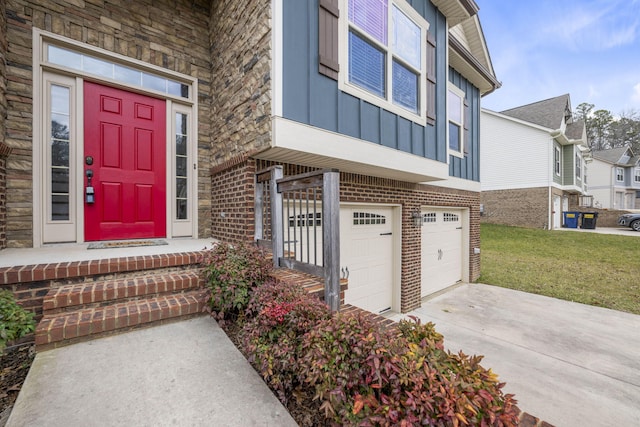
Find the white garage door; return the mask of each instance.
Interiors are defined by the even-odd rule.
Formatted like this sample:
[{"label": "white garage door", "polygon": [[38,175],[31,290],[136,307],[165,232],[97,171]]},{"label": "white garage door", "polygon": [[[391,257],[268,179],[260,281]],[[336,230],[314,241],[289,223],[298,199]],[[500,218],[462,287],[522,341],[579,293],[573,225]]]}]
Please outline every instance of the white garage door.
[{"label": "white garage door", "polygon": [[424,208],[422,212],[423,223],[422,228],[421,296],[423,297],[441,290],[456,283],[462,279],[463,218],[462,211],[454,209],[434,209]]},{"label": "white garage door", "polygon": [[340,216],[340,233],[341,269],[348,270],[348,289],[345,295],[345,302],[372,312],[378,313],[391,309],[393,298],[393,212],[393,207],[367,206],[342,206]]}]

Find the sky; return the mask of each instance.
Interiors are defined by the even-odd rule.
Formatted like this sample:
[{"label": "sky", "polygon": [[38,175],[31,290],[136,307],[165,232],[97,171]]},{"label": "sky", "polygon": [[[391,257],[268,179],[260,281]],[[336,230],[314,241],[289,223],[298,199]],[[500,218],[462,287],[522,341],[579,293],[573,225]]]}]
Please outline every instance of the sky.
[{"label": "sky", "polygon": [[609,110],[614,116],[634,110],[640,114],[640,0],[475,0],[480,9],[479,16],[497,79],[503,84],[501,88],[483,98],[482,106],[496,112],[569,93],[573,111],[581,102],[595,104],[595,109]]}]

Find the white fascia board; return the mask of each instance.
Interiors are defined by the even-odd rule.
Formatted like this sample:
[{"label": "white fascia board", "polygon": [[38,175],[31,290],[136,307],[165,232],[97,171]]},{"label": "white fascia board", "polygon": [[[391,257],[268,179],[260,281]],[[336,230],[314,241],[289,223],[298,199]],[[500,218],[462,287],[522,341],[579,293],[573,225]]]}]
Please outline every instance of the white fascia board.
[{"label": "white fascia board", "polygon": [[463,179],[454,177],[451,177],[444,181],[430,182],[425,182],[422,184],[426,184],[446,188],[452,189],[463,190],[473,192],[481,192],[481,184],[480,182]]},{"label": "white fascia board", "polygon": [[413,182],[437,181],[449,179],[449,164],[429,159],[356,138],[275,116],[272,120],[273,135],[270,149],[255,155],[260,158],[278,161],[289,162],[324,168],[336,168],[342,171]]}]

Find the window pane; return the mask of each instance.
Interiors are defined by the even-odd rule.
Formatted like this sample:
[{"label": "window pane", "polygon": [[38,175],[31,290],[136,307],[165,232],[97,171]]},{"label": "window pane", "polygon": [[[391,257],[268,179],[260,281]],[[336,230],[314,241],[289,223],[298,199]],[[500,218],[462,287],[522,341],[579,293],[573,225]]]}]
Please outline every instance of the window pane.
[{"label": "window pane", "polygon": [[460,138],[461,134],[460,130],[460,126],[459,126],[452,122],[449,122],[449,149],[456,151],[461,151],[461,143]]},{"label": "window pane", "polygon": [[51,212],[52,210],[52,215],[51,219],[55,221],[64,220],[69,220],[69,195],[52,195],[52,205]]},{"label": "window pane", "polygon": [[168,80],[167,89],[167,93],[174,95],[183,97],[188,98],[188,86],[174,81]]},{"label": "window pane", "polygon": [[349,81],[381,97],[386,97],[385,82],[385,53],[376,48],[351,31],[349,34]]},{"label": "window pane", "polygon": [[60,193],[69,194],[69,170],[66,168],[52,168],[52,193]]},{"label": "window pane", "polygon": [[462,123],[462,100],[458,95],[451,91],[449,91],[447,100],[448,102],[448,114],[449,120],[453,121],[459,124]]},{"label": "window pane", "polygon": [[187,159],[184,157],[177,157],[176,160],[176,175],[179,176],[186,176],[187,166]]},{"label": "window pane", "polygon": [[177,198],[186,198],[187,196],[187,179],[185,178],[179,178],[179,176],[176,180],[176,192]]},{"label": "window pane", "polygon": [[163,92],[166,92],[166,79],[151,75],[147,73],[142,73],[142,85],[143,87]]},{"label": "window pane", "polygon": [[68,115],[70,110],[69,103],[69,93],[70,89],[67,87],[52,85],[51,88],[51,105],[52,111],[56,113]]},{"label": "window pane", "polygon": [[99,59],[87,56],[83,56],[83,70],[90,73],[110,78],[113,78],[114,75],[113,64]]},{"label": "window pane", "polygon": [[82,57],[80,54],[68,50],[53,46],[48,46],[48,60],[53,63],[75,69],[81,69]]},{"label": "window pane", "polygon": [[118,65],[115,65],[115,72],[114,77],[116,80],[131,84],[138,85],[142,85],[141,81],[141,77],[142,73],[126,67]]},{"label": "window pane", "polygon": [[177,134],[186,135],[187,133],[187,114],[177,113],[176,116],[176,132]]},{"label": "window pane", "polygon": [[187,219],[187,200],[182,199],[178,199],[177,201],[176,199],[176,219]]},{"label": "window pane", "polygon": [[176,135],[176,155],[181,156],[186,156],[186,152],[187,138],[186,136]]},{"label": "window pane", "polygon": [[400,57],[416,69],[420,69],[421,61],[421,34],[420,27],[417,25],[396,7],[394,5],[393,10],[393,50],[394,54]]},{"label": "window pane", "polygon": [[69,167],[69,145],[68,141],[53,140],[51,143],[51,154],[52,158],[51,165],[54,166],[60,166]]},{"label": "window pane", "polygon": [[349,0],[349,21],[359,27],[382,44],[387,45],[387,39],[388,5],[387,0]]},{"label": "window pane", "polygon": [[69,116],[56,114],[52,114],[51,127],[51,137],[58,139],[62,139],[69,140]]},{"label": "window pane", "polygon": [[414,73],[395,61],[393,63],[393,102],[414,112],[418,112],[418,76]]}]

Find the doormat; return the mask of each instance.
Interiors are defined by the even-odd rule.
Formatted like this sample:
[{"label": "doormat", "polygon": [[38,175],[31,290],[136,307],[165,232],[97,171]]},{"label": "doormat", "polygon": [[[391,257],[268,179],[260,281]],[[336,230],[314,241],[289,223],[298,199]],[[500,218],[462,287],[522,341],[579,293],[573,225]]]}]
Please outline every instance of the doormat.
[{"label": "doormat", "polygon": [[155,239],[153,240],[138,240],[124,241],[102,242],[94,242],[89,244],[87,249],[97,249],[120,248],[136,247],[147,246],[155,246],[168,245],[167,241],[160,239]]}]

